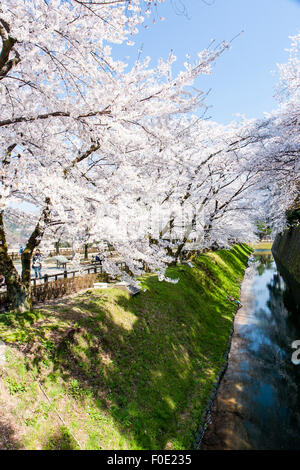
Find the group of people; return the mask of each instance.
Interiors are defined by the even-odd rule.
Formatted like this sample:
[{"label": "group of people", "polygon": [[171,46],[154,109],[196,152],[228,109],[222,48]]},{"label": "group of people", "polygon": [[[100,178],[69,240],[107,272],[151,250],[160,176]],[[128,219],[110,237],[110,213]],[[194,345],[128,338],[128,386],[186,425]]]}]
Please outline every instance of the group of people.
[{"label": "group of people", "polygon": [[101,265],[105,258],[104,254],[101,254],[100,252],[95,256],[96,257],[92,256],[92,262],[95,262],[100,264]]}]

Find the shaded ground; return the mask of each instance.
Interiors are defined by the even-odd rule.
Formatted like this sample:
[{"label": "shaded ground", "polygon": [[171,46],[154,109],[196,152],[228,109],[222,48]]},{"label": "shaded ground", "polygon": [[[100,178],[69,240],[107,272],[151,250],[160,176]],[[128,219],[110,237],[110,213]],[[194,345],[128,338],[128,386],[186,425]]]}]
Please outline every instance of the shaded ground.
[{"label": "shaded ground", "polygon": [[6,414],[22,436],[21,445],[27,449],[182,449],[191,447],[204,410],[220,368],[224,365],[224,355],[232,327],[235,305],[226,296],[239,297],[239,287],[250,250],[244,245],[228,251],[223,250],[201,256],[193,261],[194,269],[186,265],[168,269],[168,276],[180,279],[177,284],[159,282],[155,276],[147,276],[142,281],[145,291],[138,296],[130,298],[126,292],[117,289],[91,291],[22,315],[13,313],[0,316],[0,336],[9,346],[6,353],[7,359],[1,379],[0,401],[10,401]]},{"label": "shaded ground", "polygon": [[0,449],[3,450],[14,450],[21,449],[22,445],[16,436],[14,427],[4,418],[0,418]]}]

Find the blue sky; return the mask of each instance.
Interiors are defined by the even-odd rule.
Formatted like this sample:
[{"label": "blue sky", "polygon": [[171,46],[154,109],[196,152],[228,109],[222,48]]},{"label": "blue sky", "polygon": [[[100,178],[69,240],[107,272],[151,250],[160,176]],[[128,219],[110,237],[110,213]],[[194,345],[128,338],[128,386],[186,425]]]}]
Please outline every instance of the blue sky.
[{"label": "blue sky", "polygon": [[[276,64],[286,62],[289,56],[286,50],[290,45],[289,35],[295,35],[300,29],[300,0],[165,0],[164,4],[159,4],[156,16],[156,24],[152,23],[154,16],[148,21],[149,29],[142,28],[135,40],[136,45],[132,47],[120,47],[118,53],[122,58],[129,55],[134,59],[137,57],[137,49],[143,44],[143,56],[151,56],[154,62],[160,57],[166,58],[171,48],[178,59],[177,70],[182,68],[186,52],[195,57],[197,52],[207,46],[212,38],[218,42],[231,39],[243,30],[243,34],[234,40],[231,50],[225,53],[219,58],[212,75],[199,78],[196,85],[203,90],[212,89],[206,101],[211,107],[209,113],[213,120],[226,124],[235,118],[235,114],[240,113],[249,118],[261,117],[264,111],[270,111],[276,107],[274,87],[278,81],[278,76]],[[186,7],[186,14],[178,14],[178,10],[182,4]],[[164,21],[158,21],[161,16],[165,17]]]}]

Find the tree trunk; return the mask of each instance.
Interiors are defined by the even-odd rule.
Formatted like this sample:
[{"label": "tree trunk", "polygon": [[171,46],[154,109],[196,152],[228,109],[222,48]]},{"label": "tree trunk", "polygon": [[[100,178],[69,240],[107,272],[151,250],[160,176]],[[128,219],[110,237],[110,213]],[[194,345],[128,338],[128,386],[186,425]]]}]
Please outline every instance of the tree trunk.
[{"label": "tree trunk", "polygon": [[31,301],[30,290],[28,291],[27,287],[23,284],[21,278],[18,273],[14,265],[11,257],[8,252],[8,249],[6,241],[4,223],[4,215],[2,210],[0,213],[0,274],[4,275],[7,288],[7,295],[9,307],[13,309],[18,311],[23,312],[31,308]]},{"label": "tree trunk", "polygon": [[187,226],[184,236],[179,246],[178,246],[174,256],[174,261],[170,264],[175,265],[176,265],[186,244],[192,231],[194,226],[195,226],[196,220],[196,214],[194,214],[191,222],[189,226]]},{"label": "tree trunk", "polygon": [[7,294],[9,301],[9,305],[10,309],[23,313],[30,310],[32,307],[31,292],[26,289],[21,283],[14,283],[16,284],[7,285]]},{"label": "tree trunk", "polygon": [[204,247],[206,243],[209,240],[211,231],[212,229],[212,222],[210,221],[209,223],[204,226]]}]

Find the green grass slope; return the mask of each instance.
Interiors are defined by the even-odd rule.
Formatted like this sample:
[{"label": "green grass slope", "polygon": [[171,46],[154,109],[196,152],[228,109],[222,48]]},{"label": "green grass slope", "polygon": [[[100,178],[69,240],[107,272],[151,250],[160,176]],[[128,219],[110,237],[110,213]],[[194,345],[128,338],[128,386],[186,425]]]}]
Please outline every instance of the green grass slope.
[{"label": "green grass slope", "polygon": [[7,345],[7,363],[0,368],[0,407],[4,410],[0,420],[0,448],[53,449],[186,449],[192,446],[215,381],[225,361],[224,357],[232,327],[236,305],[227,299],[227,294],[239,298],[240,285],[251,249],[245,245],[239,245],[228,251],[222,250],[202,255],[193,261],[194,268],[184,265],[168,269],[168,277],[180,279],[177,284],[159,282],[156,276],[150,275],[143,278],[142,283],[145,291],[133,298],[120,289],[94,290],[23,315],[10,313],[0,316],[0,337]]}]

